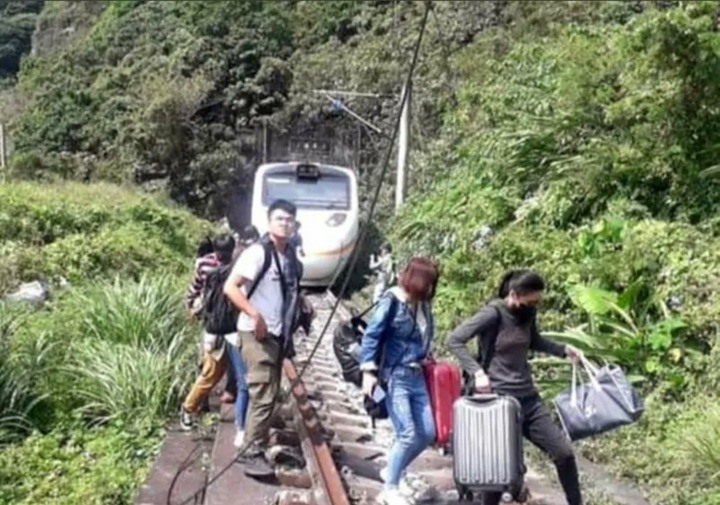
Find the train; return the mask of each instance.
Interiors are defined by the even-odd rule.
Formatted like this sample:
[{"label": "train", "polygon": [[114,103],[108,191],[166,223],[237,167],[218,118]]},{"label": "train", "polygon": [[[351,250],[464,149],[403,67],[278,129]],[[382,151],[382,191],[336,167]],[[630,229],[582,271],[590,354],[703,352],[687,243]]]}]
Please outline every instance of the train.
[{"label": "train", "polygon": [[297,220],[300,224],[299,231],[303,247],[298,257],[304,266],[301,287],[329,287],[345,267],[358,241],[359,229],[359,200],[357,175],[352,168],[317,162],[282,161],[260,164],[255,173],[252,197],[251,222],[262,235],[267,231],[267,209],[275,199],[287,199],[297,206]]}]

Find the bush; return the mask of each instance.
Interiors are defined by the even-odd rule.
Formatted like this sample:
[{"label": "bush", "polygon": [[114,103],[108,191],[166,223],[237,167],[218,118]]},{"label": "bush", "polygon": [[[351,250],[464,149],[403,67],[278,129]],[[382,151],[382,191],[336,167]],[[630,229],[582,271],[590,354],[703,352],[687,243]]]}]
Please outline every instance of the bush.
[{"label": "bush", "polygon": [[119,424],[90,430],[81,425],[63,426],[46,435],[34,434],[23,441],[0,451],[0,503],[27,505],[40,503],[50,505],[75,505],[79,503],[99,505],[131,503],[133,495],[146,476],[151,462],[157,452],[161,439],[161,432],[157,429],[146,429],[140,430]]},{"label": "bush", "polygon": [[79,409],[94,423],[118,418],[128,421],[158,421],[176,408],[175,402],[194,376],[192,365],[198,329],[184,317],[182,302],[185,279],[163,275],[146,275],[137,281],[117,279],[113,282],[101,281],[71,290],[52,303],[49,309],[29,315],[11,343],[14,355],[31,355],[40,340],[54,347],[41,368],[34,368],[35,391],[45,396],[52,412],[60,421],[72,410]]},{"label": "bush", "polygon": [[[706,452],[717,447],[717,440],[711,438],[715,431],[717,420],[712,406],[717,403],[717,397],[708,394],[682,403],[668,403],[658,396],[652,395],[646,398],[646,412],[638,423],[581,443],[581,451],[592,460],[602,464],[619,477],[629,479],[641,485],[651,502],[666,505],[703,505],[716,503],[713,499],[720,491],[717,481],[710,477],[718,470],[717,463],[713,463]],[[706,444],[700,452],[692,447],[697,441]]]},{"label": "bush", "polygon": [[14,183],[0,186],[0,271],[0,294],[10,289],[19,282],[43,278],[54,280],[62,276],[74,283],[117,275],[137,279],[143,272],[162,270],[178,273],[187,271],[196,243],[211,230],[209,224],[193,217],[189,213],[170,206],[163,200],[108,184],[86,185],[71,183],[48,185],[29,183]]},{"label": "bush", "polygon": [[694,469],[694,473],[705,478],[710,485],[720,486],[720,407],[715,403],[707,401],[705,408],[689,427],[677,437],[677,448],[685,457],[684,461]]},{"label": "bush", "polygon": [[51,348],[44,339],[38,338],[24,355],[13,355],[10,351],[10,341],[14,335],[23,315],[16,310],[0,304],[0,444],[16,439],[18,435],[27,434],[34,426],[34,414],[37,415],[43,396],[36,391],[37,373],[44,369],[47,355]]},{"label": "bush", "polygon": [[76,297],[73,303],[82,307],[83,317],[77,329],[82,336],[72,347],[66,372],[79,380],[73,391],[83,412],[95,423],[118,419],[128,422],[138,422],[159,420],[176,409],[179,397],[193,378],[192,367],[196,338],[183,316],[181,296],[169,277],[142,278],[137,283],[117,282],[111,286],[96,285]]}]

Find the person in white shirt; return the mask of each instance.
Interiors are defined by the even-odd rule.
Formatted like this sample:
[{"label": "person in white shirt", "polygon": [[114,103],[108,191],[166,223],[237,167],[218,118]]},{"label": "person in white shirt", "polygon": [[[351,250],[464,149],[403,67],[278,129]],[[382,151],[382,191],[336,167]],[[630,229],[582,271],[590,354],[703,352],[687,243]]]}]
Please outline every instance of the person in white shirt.
[{"label": "person in white shirt", "polygon": [[377,303],[389,285],[392,281],[393,271],[391,248],[389,244],[385,243],[380,247],[379,255],[372,254],[370,258],[370,262],[369,266],[371,271],[375,273],[376,277],[376,283],[373,296],[373,303]]},{"label": "person in white shirt", "polygon": [[268,212],[268,234],[263,239],[244,250],[236,262],[224,288],[225,294],[239,310],[237,342],[231,342],[239,348],[245,368],[249,394],[249,401],[242,446],[238,460],[242,464],[247,475],[258,477],[270,476],[273,471],[265,459],[263,450],[268,442],[271,417],[280,385],[282,361],[292,341],[292,320],[296,310],[302,267],[288,241],[294,230],[296,209],[292,203],[285,200],[277,200],[270,205]]}]

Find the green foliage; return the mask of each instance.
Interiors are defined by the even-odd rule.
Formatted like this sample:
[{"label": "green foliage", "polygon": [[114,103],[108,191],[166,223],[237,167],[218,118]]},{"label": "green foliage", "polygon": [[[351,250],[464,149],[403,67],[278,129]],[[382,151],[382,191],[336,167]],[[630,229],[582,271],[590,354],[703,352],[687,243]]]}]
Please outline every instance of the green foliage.
[{"label": "green foliage", "polygon": [[[510,37],[505,30],[490,31],[450,60],[460,80],[456,107],[446,108],[441,137],[423,157],[425,181],[429,172],[433,185],[417,192],[390,227],[390,239],[401,259],[420,253],[438,258],[443,272],[434,307],[441,342],[444,334],[494,296],[502,273],[511,268],[533,268],[545,276],[548,284],[539,323],[551,337],[578,345],[595,358],[606,358],[622,365],[630,375],[645,377],[646,413],[640,423],[582,444],[587,455],[646,488],[653,502],[668,505],[715,503],[718,493],[715,433],[707,427],[717,422],[705,406],[716,402],[719,300],[717,217],[720,188],[717,170],[720,39],[716,29],[716,4],[692,2],[664,10],[649,9],[632,16],[617,2],[591,14],[591,19],[571,25],[543,23],[523,36]],[[535,369],[545,394],[566,386],[567,367],[536,357]]]},{"label": "green foliage", "polygon": [[717,463],[709,453],[717,449],[717,437],[712,438],[716,431],[717,419],[714,405],[718,403],[715,395],[702,395],[682,403],[667,402],[657,394],[646,398],[646,412],[638,423],[580,444],[580,450],[593,461],[604,465],[619,477],[631,479],[641,485],[651,503],[667,505],[702,505],[715,503],[720,489],[714,475],[718,470]]},{"label": "green foliage", "polygon": [[104,284],[93,286],[84,293],[75,295],[71,303],[82,308],[83,318],[76,330],[78,335],[83,335],[72,348],[66,373],[78,380],[73,392],[81,405],[80,410],[94,422],[106,422],[114,418],[134,423],[160,419],[175,410],[180,395],[187,387],[192,377],[190,365],[195,337],[188,332],[189,327],[182,313],[182,301],[174,281],[167,277],[143,278],[136,284],[115,282],[111,287]]},{"label": "green foliage", "polygon": [[[290,2],[114,2],[89,18],[88,28],[58,50],[29,59],[19,75],[19,86],[30,102],[13,130],[17,149],[13,161],[15,175],[125,181],[166,189],[173,198],[200,211],[221,203],[232,183],[248,183],[251,172],[233,171],[244,166],[255,143],[244,130],[253,126],[254,119],[271,114],[283,103],[290,80],[283,58],[291,52]],[[71,2],[43,15],[48,26],[76,6]]]},{"label": "green foliage", "polygon": [[701,354],[692,347],[692,342],[680,338],[686,325],[680,318],[671,316],[663,301],[656,306],[641,299],[643,286],[637,283],[630,286],[620,295],[596,287],[577,285],[570,288],[570,296],[576,306],[587,313],[589,322],[563,332],[547,332],[547,336],[558,337],[576,345],[592,356],[602,357],[622,366],[630,373],[638,373],[655,383],[666,382],[672,392],[680,392],[693,378],[687,373],[690,363],[699,361]]},{"label": "green foliage", "polygon": [[130,423],[156,422],[175,409],[179,395],[184,392],[193,375],[192,364],[196,328],[186,320],[183,314],[181,295],[185,286],[185,279],[155,275],[141,277],[138,281],[118,280],[111,282],[104,280],[68,291],[55,300],[49,309],[27,316],[12,342],[12,354],[16,356],[32,356],[41,341],[53,351],[44,353],[42,366],[33,367],[34,392],[46,398],[46,414],[60,420],[73,410],[81,411],[85,419],[94,423],[117,419]]},{"label": "green foliage", "polygon": [[71,282],[69,290],[54,286],[48,306],[36,312],[19,305],[0,305],[0,442],[3,446],[0,463],[0,503],[127,503],[145,475],[159,434],[157,428],[176,407],[192,376],[197,327],[184,319],[181,296],[187,282],[194,249],[200,238],[211,230],[211,226],[161,199],[112,185],[12,183],[0,187],[0,295],[24,280],[68,278]]},{"label": "green foliage", "polygon": [[89,279],[118,274],[130,278],[138,278],[141,273],[160,269],[177,273],[185,272],[188,267],[187,259],[192,256],[195,246],[201,237],[210,231],[209,226],[186,212],[169,206],[155,198],[107,184],[85,185],[70,183],[55,185],[44,185],[32,183],[14,183],[0,186],[0,250],[4,251],[0,259],[0,293],[10,289],[19,282],[39,278],[56,279],[62,276],[74,283]]},{"label": "green foliage", "polygon": [[[26,59],[19,76],[19,88],[27,105],[12,128],[16,147],[12,161],[14,177],[33,178],[128,181],[166,190],[175,199],[202,213],[222,212],[231,189],[250,185],[256,145],[251,130],[266,119],[281,128],[296,122],[324,121],[330,115],[327,97],[313,93],[314,88],[371,91],[387,95],[383,99],[348,98],[348,106],[387,132],[392,124],[402,80],[424,7],[422,2],[360,2],[337,0],[320,2],[158,2],[49,2],[38,21],[35,56]],[[451,58],[479,34],[494,27],[507,31],[505,37],[553,33],[562,23],[583,23],[604,17],[606,8],[589,2],[450,2],[434,2],[415,82],[413,135],[419,138],[419,144],[429,143],[439,127],[440,111],[452,105],[457,73],[451,66]],[[360,166],[363,185],[373,184],[377,153],[372,144],[384,148],[385,138],[364,138],[367,147],[363,149]],[[431,171],[419,166],[418,189],[430,180]],[[384,193],[380,215],[390,214],[391,193]],[[355,139],[357,123],[348,119],[348,130]]]},{"label": "green foliage", "polygon": [[43,8],[43,0],[17,1],[1,0],[0,5],[0,79],[13,76],[18,72],[22,56],[30,51],[31,45],[31,40],[38,12]]},{"label": "green foliage", "polygon": [[52,348],[41,338],[36,339],[24,355],[19,356],[10,354],[10,341],[22,320],[23,312],[0,303],[0,444],[14,439],[19,434],[24,434],[33,428],[32,419],[38,412],[43,396],[36,391],[37,379],[35,371],[43,369],[47,360],[47,354]]},{"label": "green foliage", "polygon": [[145,477],[161,440],[161,432],[157,429],[137,429],[119,424],[90,430],[80,425],[73,425],[56,430],[46,435],[34,434],[18,444],[4,448],[0,453],[0,503],[27,505],[39,503],[51,505],[72,505],[80,503],[98,505],[130,503],[137,488]]},{"label": "green foliage", "polygon": [[[626,196],[659,218],[686,218],[695,221],[715,211],[719,185],[700,174],[713,165],[713,146],[717,144],[715,116],[699,110],[715,110],[717,75],[708,77],[717,67],[712,9],[694,5],[685,9],[644,15],[625,26],[591,26],[564,29],[558,36],[543,42],[518,43],[501,59],[477,60],[474,49],[467,49],[457,62],[467,84],[459,91],[459,106],[449,119],[451,127],[467,133],[458,146],[463,165],[480,171],[494,187],[516,186],[522,196],[560,184],[569,204],[557,226],[569,226],[604,211],[610,199]],[[692,104],[688,103],[689,88],[693,88]],[[696,62],[702,59],[701,71]]]},{"label": "green foliage", "polygon": [[687,463],[697,470],[701,476],[706,476],[709,483],[720,486],[720,409],[717,404],[709,403],[700,415],[687,429],[678,436],[677,441],[678,448],[685,457]]}]

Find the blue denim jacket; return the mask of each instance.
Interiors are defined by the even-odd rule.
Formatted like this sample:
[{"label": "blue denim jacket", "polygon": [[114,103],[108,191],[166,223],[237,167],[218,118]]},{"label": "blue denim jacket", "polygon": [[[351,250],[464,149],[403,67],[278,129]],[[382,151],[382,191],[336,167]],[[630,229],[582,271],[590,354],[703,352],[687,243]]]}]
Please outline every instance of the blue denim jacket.
[{"label": "blue denim jacket", "polygon": [[[369,321],[361,342],[360,367],[363,371],[379,369],[382,346],[385,345],[385,358],[380,371],[380,376],[387,379],[393,370],[411,365],[419,365],[429,352],[434,334],[434,322],[429,303],[422,303],[420,307],[425,318],[426,326],[422,334],[419,322],[415,322],[408,306],[404,303],[402,293],[396,288],[387,291],[380,300]],[[396,314],[392,321],[387,321],[391,305],[391,296],[398,297]]]}]

